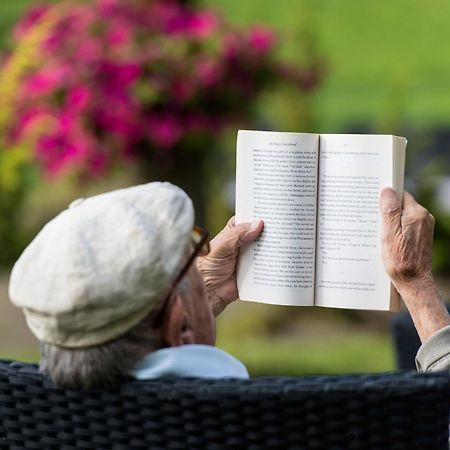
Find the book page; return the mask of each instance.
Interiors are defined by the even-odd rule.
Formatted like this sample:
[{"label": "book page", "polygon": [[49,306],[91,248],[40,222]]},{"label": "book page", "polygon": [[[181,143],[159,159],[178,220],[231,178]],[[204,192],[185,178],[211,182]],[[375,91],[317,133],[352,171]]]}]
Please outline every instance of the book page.
[{"label": "book page", "polygon": [[254,243],[248,244],[241,248],[237,273],[237,280],[240,299],[244,300],[286,305],[312,305],[314,297],[314,283],[318,158],[318,135],[311,134],[249,131],[238,132],[236,187],[236,223],[249,222],[260,218],[264,220],[264,230],[262,236]]},{"label": "book page", "polygon": [[378,135],[320,135],[320,145],[319,192],[318,197],[318,225],[316,271],[316,293],[315,304],[321,306],[361,309],[377,309],[382,310],[397,309],[398,298],[391,297],[391,283],[384,270],[381,255],[379,202],[379,193],[383,187],[392,187],[402,193],[406,139],[392,136]]}]

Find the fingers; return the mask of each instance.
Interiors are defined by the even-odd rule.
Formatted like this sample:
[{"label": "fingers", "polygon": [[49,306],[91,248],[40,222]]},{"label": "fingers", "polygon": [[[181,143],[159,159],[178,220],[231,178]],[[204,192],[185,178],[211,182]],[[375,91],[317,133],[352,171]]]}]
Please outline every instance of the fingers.
[{"label": "fingers", "polygon": [[[223,231],[224,235],[224,240],[226,240],[228,245],[235,247],[239,247],[243,242],[247,242],[255,240],[261,233],[263,229],[263,221],[260,219],[255,220],[252,222],[247,223],[235,224],[234,217],[232,217]],[[232,225],[230,228],[230,223]]]},{"label": "fingers", "polygon": [[402,209],[402,201],[396,191],[391,188],[386,188],[381,191],[380,198],[380,209],[383,215],[398,215],[400,217]]},{"label": "fingers", "polygon": [[261,233],[264,226],[263,221],[259,219],[249,223],[236,224],[233,216],[224,228],[211,242],[211,250],[223,256],[234,254],[241,245],[245,242],[249,242],[255,240]]},{"label": "fingers", "polygon": [[427,224],[428,228],[434,228],[435,220],[433,216],[426,208],[419,204],[411,194],[405,192],[404,196],[403,213],[403,224],[419,223],[419,222]]},{"label": "fingers", "polygon": [[227,228],[233,228],[235,225],[235,216],[232,216],[228,221],[226,227]]},{"label": "fingers", "polygon": [[416,208],[420,206],[415,199],[410,193],[406,192],[405,191],[403,201],[403,205],[404,209],[411,209]]},{"label": "fingers", "polygon": [[390,235],[395,234],[401,229],[402,207],[402,200],[395,190],[391,188],[386,188],[382,190],[380,197],[380,207],[382,223],[382,227],[385,235]]},{"label": "fingers", "polygon": [[434,218],[433,214],[429,213],[429,220],[432,226],[434,227],[436,223],[435,216]]},{"label": "fingers", "polygon": [[420,205],[411,194],[405,192],[402,205],[400,197],[394,190],[389,188],[383,190],[380,196],[380,207],[382,219],[382,231],[381,236],[383,260],[387,272],[398,289],[408,284],[413,279],[431,272],[432,239],[434,226],[434,219],[427,209]]},{"label": "fingers", "polygon": [[[252,222],[237,224],[236,226],[235,217],[236,216],[232,216],[228,221],[221,234],[225,234],[230,238],[244,242],[255,240],[261,233],[264,225],[262,219],[257,219]],[[235,231],[230,232],[229,229],[233,229]]]},{"label": "fingers", "polygon": [[246,226],[242,229],[246,230],[243,235],[242,233],[240,238],[241,242],[247,242],[255,240],[261,233],[263,229],[264,225],[262,219],[257,219],[250,223],[246,223],[238,225],[239,226]]}]

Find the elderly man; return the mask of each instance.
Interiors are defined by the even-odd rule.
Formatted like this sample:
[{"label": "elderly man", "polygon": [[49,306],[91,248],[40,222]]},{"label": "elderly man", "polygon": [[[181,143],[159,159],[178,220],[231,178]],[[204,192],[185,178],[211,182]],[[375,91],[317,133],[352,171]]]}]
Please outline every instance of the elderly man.
[{"label": "elderly man", "polygon": [[[143,379],[167,376],[222,377],[248,377],[245,366],[230,355],[214,347],[215,334],[214,317],[238,297],[236,281],[236,262],[240,245],[257,239],[263,228],[263,220],[237,225],[232,218],[223,230],[212,241],[209,249],[206,232],[193,226],[194,213],[191,201],[182,190],[168,183],[150,183],[77,201],[46,225],[18,260],[11,275],[10,296],[13,302],[24,310],[29,327],[41,342],[41,367],[58,386],[70,388],[112,388],[128,377]],[[450,320],[431,275],[431,257],[433,218],[406,193],[403,203],[393,190],[387,189],[381,194],[381,209],[383,220],[383,255],[387,271],[409,309],[424,344],[419,352],[418,366],[421,371],[446,367],[447,354],[450,350]]]}]

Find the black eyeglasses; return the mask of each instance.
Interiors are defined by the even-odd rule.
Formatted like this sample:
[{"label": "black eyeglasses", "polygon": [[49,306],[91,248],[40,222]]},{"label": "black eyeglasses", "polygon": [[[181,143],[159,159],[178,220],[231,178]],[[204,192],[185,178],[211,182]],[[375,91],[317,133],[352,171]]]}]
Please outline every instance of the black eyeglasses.
[{"label": "black eyeglasses", "polygon": [[198,226],[194,226],[191,235],[191,244],[194,250],[174,280],[168,294],[165,299],[154,313],[153,324],[153,328],[156,328],[161,325],[170,298],[176,286],[186,274],[196,257],[206,255],[210,252],[210,248],[208,239],[209,235],[208,231]]}]

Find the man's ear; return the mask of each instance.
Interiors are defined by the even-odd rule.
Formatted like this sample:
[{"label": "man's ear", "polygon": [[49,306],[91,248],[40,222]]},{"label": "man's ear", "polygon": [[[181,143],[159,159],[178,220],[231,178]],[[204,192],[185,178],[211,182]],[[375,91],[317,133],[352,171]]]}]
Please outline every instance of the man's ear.
[{"label": "man's ear", "polygon": [[180,294],[174,294],[171,300],[163,321],[162,327],[162,331],[164,342],[170,346],[177,346],[194,343],[194,335],[187,311],[184,305]]}]

